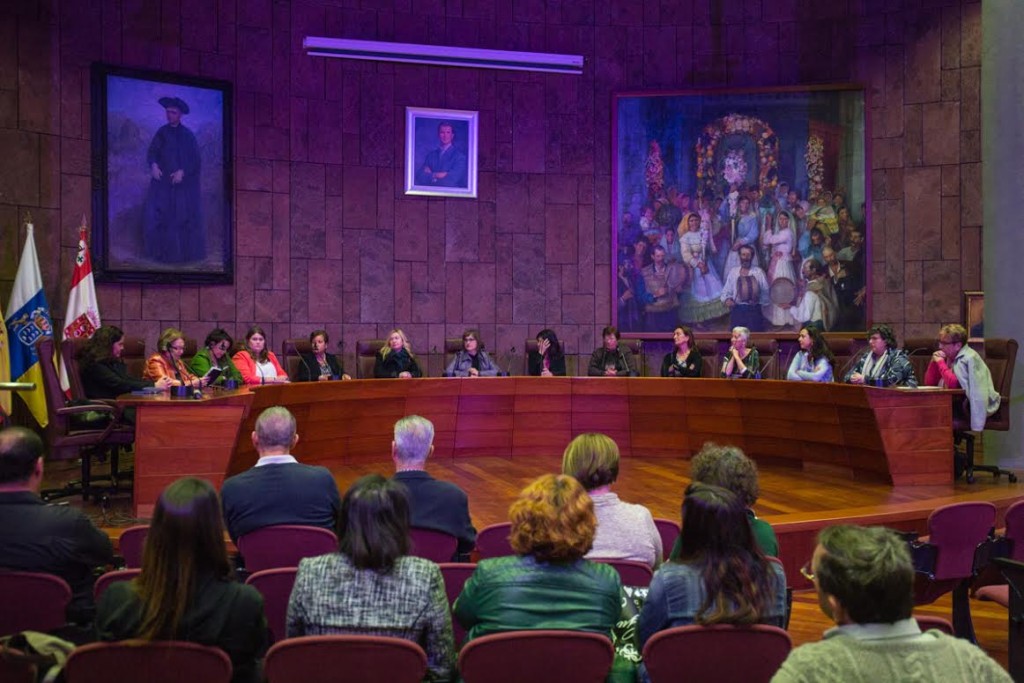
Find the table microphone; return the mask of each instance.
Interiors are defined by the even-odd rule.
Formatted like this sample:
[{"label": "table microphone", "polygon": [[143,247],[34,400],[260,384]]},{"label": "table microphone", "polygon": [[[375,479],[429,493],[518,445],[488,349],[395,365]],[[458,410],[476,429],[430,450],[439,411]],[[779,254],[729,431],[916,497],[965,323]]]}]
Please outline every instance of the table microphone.
[{"label": "table microphone", "polygon": [[514,361],[515,354],[517,349],[513,346],[510,350],[509,355],[505,376],[511,376],[511,366]]},{"label": "table microphone", "polygon": [[767,370],[771,367],[772,363],[776,360],[778,354],[773,354],[769,359],[767,363],[755,373],[755,379],[761,379],[763,375],[767,374]]}]

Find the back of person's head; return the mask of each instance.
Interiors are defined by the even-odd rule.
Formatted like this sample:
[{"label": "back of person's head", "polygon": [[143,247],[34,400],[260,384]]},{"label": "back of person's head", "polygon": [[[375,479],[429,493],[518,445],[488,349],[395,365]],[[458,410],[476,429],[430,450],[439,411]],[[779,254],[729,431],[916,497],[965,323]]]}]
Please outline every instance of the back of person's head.
[{"label": "back of person's head", "polygon": [[142,615],[138,637],[148,640],[176,639],[181,621],[193,598],[199,581],[206,577],[228,578],[231,571],[224,540],[224,529],[218,497],[215,489],[207,480],[187,476],[167,486],[157,500],[143,552],[142,570],[135,584],[142,603]]},{"label": "back of person's head", "polygon": [[619,472],[620,451],[615,441],[601,433],[586,433],[578,436],[569,443],[563,454],[562,472],[577,479],[588,492],[601,487],[609,485],[616,480]]},{"label": "back of person's head", "polygon": [[35,432],[23,427],[13,426],[0,430],[0,485],[27,483],[35,470],[38,461],[43,455],[44,448],[42,440]]},{"label": "back of person's head", "polygon": [[124,333],[120,328],[110,325],[103,325],[98,328],[81,349],[79,353],[80,362],[84,367],[109,360],[113,357],[113,345],[124,337]]},{"label": "back of person's head", "polygon": [[358,569],[370,569],[382,573],[388,573],[400,557],[409,553],[410,545],[409,535],[410,515],[406,488],[398,482],[374,474],[360,478],[348,489],[342,500],[338,520],[339,551]]},{"label": "back of person's head", "polygon": [[258,450],[283,449],[291,449],[294,444],[296,433],[296,421],[293,415],[285,408],[281,406],[275,406],[265,409],[257,418],[255,426],[255,432],[258,439]]},{"label": "back of person's head", "polygon": [[910,617],[913,611],[914,591],[914,569],[907,543],[894,531],[883,527],[863,527],[848,525],[840,525],[825,528],[819,533],[818,542],[823,551],[813,568],[819,591],[834,597],[856,624],[893,623]]},{"label": "back of person's head", "polygon": [[532,555],[540,562],[572,562],[581,558],[591,549],[596,531],[596,519],[592,501],[578,481],[572,476],[547,474],[537,479],[525,487],[510,508],[509,515],[511,524],[510,543],[514,551],[520,555]]},{"label": "back of person's head", "polygon": [[409,415],[397,421],[394,427],[394,451],[396,459],[402,464],[409,465],[418,465],[424,463],[429,456],[435,432],[434,427],[431,421],[418,415]]},{"label": "back of person's head", "polygon": [[738,496],[745,506],[750,507],[755,503],[759,495],[758,471],[755,463],[744,454],[742,450],[734,446],[717,444],[708,441],[691,461],[691,477],[693,481],[720,487],[730,490]]},{"label": "back of person's head", "polygon": [[745,506],[739,496],[724,488],[695,481],[686,490],[682,508],[681,551],[677,562],[694,566],[703,578],[706,597],[695,617],[696,623],[705,625],[719,623],[747,624],[762,621],[765,611],[772,602],[774,591],[768,563],[755,542]]}]

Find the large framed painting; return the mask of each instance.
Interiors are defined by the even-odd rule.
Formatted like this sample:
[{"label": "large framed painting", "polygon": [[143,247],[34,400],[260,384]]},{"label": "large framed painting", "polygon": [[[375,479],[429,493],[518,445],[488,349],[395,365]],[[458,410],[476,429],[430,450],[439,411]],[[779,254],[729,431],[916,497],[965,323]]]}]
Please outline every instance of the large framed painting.
[{"label": "large framed painting", "polygon": [[232,88],[229,82],[94,63],[92,70],[92,103],[94,267],[98,280],[120,282],[229,283],[233,281],[232,194]]},{"label": "large framed painting", "polygon": [[406,122],[405,195],[415,195],[476,198],[477,194],[478,130],[479,111],[470,111],[406,107]]},{"label": "large framed painting", "polygon": [[626,336],[667,337],[678,324],[700,331],[724,333],[740,325],[754,332],[794,331],[812,325],[827,331],[863,331],[869,316],[869,187],[866,176],[865,94],[858,86],[741,91],[625,92],[613,97],[612,291],[617,294],[611,317]]}]

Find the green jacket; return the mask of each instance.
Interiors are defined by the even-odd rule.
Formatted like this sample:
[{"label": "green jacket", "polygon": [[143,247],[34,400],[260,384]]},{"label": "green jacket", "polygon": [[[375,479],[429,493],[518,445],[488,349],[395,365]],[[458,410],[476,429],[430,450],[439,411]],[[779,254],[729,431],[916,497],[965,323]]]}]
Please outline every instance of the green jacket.
[{"label": "green jacket", "polygon": [[[235,379],[241,386],[244,382],[240,372],[235,365],[230,355],[226,353],[221,359],[220,366],[223,371],[214,383],[214,385],[223,385],[227,379]],[[201,377],[214,365],[209,348],[201,348],[192,359],[189,365],[192,372],[197,376]]]}]

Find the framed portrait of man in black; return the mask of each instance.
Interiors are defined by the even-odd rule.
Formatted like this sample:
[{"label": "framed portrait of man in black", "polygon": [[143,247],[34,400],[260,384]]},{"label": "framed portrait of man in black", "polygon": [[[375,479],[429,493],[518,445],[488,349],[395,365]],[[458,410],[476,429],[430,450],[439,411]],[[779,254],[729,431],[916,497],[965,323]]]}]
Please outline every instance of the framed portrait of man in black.
[{"label": "framed portrait of man in black", "polygon": [[405,194],[417,195],[476,198],[477,193],[478,129],[479,112],[469,111],[406,107],[406,120]]},{"label": "framed portrait of man in black", "polygon": [[230,82],[99,64],[92,65],[92,141],[94,248],[94,269],[98,280],[111,282],[229,283],[233,282],[231,87]]}]

